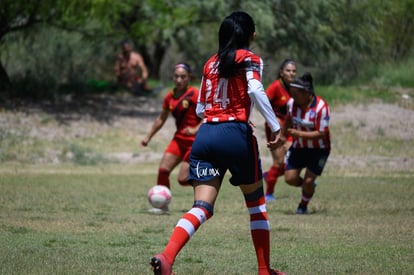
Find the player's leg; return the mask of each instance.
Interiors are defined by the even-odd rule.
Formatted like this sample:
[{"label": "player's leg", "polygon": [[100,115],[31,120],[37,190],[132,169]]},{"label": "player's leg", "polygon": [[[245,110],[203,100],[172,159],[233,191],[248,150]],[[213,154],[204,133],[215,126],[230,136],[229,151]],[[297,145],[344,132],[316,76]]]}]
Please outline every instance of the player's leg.
[{"label": "player's leg", "polygon": [[325,165],[330,152],[329,150],[321,149],[309,149],[305,151],[306,157],[304,157],[306,164],[307,168],[304,177],[302,187],[302,194],[301,201],[298,207],[297,212],[299,214],[303,214],[307,213],[307,207],[313,196],[315,192],[315,183],[317,176],[321,175]]},{"label": "player's leg", "polygon": [[221,179],[217,177],[212,180],[207,182],[194,182],[194,203],[191,209],[185,214],[181,218],[178,222],[163,252],[154,256],[151,261],[155,275],[157,271],[162,271],[158,274],[171,274],[173,264],[179,252],[185,245],[191,237],[203,223],[213,216],[214,206],[221,184]]},{"label": "player's leg", "polygon": [[262,181],[261,180],[249,185],[240,185],[240,188],[244,196],[246,205],[248,209],[250,217],[250,228],[258,265],[258,275],[277,274],[284,274],[276,270],[272,270],[270,267],[270,226],[267,213]]},{"label": "player's leg", "polygon": [[303,183],[303,179],[300,175],[300,174],[302,170],[305,166],[304,153],[301,149],[290,148],[287,153],[286,156],[286,162],[284,175],[285,177],[285,182],[290,185],[298,187],[301,187]]},{"label": "player's leg", "polygon": [[172,139],[166,149],[161,160],[159,167],[157,183],[159,185],[163,185],[169,188],[170,188],[170,182],[169,178],[170,174],[175,167],[182,161],[180,148],[179,145],[178,141],[174,139]]},{"label": "player's leg", "polygon": [[166,152],[165,151],[162,158],[159,166],[157,182],[158,185],[163,185],[169,188],[170,188],[170,182],[169,178],[170,174],[175,167],[181,162],[181,158],[180,157],[170,153]]},{"label": "player's leg", "polygon": [[250,226],[251,234],[256,253],[256,256],[258,264],[258,274],[269,274],[270,264],[270,227],[266,210],[266,206],[263,189],[262,181],[257,181],[256,183],[249,185],[240,185],[240,188],[243,193],[250,217]]},{"label": "player's leg", "polygon": [[[259,275],[270,274],[273,272],[270,268],[270,227],[266,209],[266,205],[263,187],[263,182],[261,179],[261,165],[258,148],[257,140],[254,135],[250,135],[249,128],[246,132],[249,138],[242,138],[237,145],[237,152],[240,152],[239,160],[233,161],[229,168],[231,175],[230,182],[234,185],[239,186],[244,196],[246,206],[249,212],[250,220],[250,229],[257,260]],[[246,156],[243,158],[240,156]]]},{"label": "player's leg", "polygon": [[178,181],[180,185],[186,186],[190,186],[189,177],[190,157],[192,141],[183,141],[185,142],[181,142],[181,151],[183,152],[182,161],[178,174]]},{"label": "player's leg", "polygon": [[308,205],[311,200],[313,196],[315,191],[315,187],[314,182],[317,176],[317,175],[312,172],[308,169],[306,169],[306,170],[303,181],[302,188],[302,192],[301,201],[297,209],[297,213],[300,214],[306,214]]},{"label": "player's leg", "polygon": [[266,201],[272,201],[276,199],[276,197],[272,194],[274,194],[274,190],[277,182],[278,177],[282,176],[284,173],[284,160],[286,152],[286,150],[284,146],[280,147],[275,150],[271,151],[273,162],[273,164],[268,171],[268,172],[263,175],[264,179],[266,183],[266,190],[265,195]]},{"label": "player's leg", "polygon": [[183,186],[188,186],[192,185],[189,183],[188,175],[189,177],[189,166],[190,166],[188,162],[184,161],[182,161],[178,174],[178,178],[177,179],[179,184]]}]

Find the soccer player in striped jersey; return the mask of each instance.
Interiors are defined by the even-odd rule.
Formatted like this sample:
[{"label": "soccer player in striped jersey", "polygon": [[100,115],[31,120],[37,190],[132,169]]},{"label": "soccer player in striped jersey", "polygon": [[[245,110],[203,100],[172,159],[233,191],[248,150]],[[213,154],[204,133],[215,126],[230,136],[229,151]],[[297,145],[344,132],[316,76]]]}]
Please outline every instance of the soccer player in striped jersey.
[{"label": "soccer player in striped jersey", "polygon": [[197,114],[204,119],[193,145],[190,157],[190,178],[193,182],[194,194],[194,203],[191,209],[180,219],[171,236],[163,252],[154,256],[150,261],[155,274],[171,274],[173,264],[177,255],[201,224],[213,216],[215,202],[219,192],[226,170],[231,173],[230,183],[235,186],[239,186],[244,196],[246,206],[250,216],[250,228],[257,259],[259,275],[284,274],[270,268],[270,228],[267,214],[263,188],[261,165],[257,141],[249,123],[249,119],[254,102],[270,127],[272,132],[268,147],[274,150],[284,144],[280,139],[280,126],[272,109],[261,82],[263,63],[260,57],[249,50],[249,46],[255,36],[255,27],[253,19],[246,12],[235,12],[224,19],[219,30],[219,51],[207,61],[204,67],[197,107]]},{"label": "soccer player in striped jersey", "polygon": [[[166,121],[171,112],[175,120],[176,130],[172,139],[165,150],[159,166],[157,182],[157,185],[161,185],[171,188],[169,178],[172,171],[177,165],[181,163],[178,175],[178,182],[182,185],[188,185],[189,157],[194,140],[201,123],[201,119],[196,114],[196,107],[198,96],[198,89],[188,85],[192,75],[191,67],[185,63],[180,63],[175,65],[174,70],[173,79],[175,87],[165,95],[161,112],[154,122],[150,130],[146,136],[141,142],[141,146],[147,146],[152,138],[162,127]],[[168,211],[168,209],[161,209],[153,208],[148,211],[156,214],[160,214]]]},{"label": "soccer player in striped jersey", "polygon": [[[285,176],[285,180],[288,184],[302,188],[302,197],[296,213],[301,214],[306,214],[308,205],[315,191],[315,181],[317,177],[321,175],[329,155],[331,147],[329,126],[330,116],[330,110],[328,104],[319,96],[315,95],[311,73],[306,73],[301,77],[296,79],[289,85],[292,98],[288,102],[288,111],[286,121],[282,128],[282,137],[287,134],[293,136],[293,142],[287,154]],[[300,176],[301,171],[306,168],[303,178]]]},{"label": "soccer player in striped jersey", "polygon": [[[280,124],[283,125],[284,123],[287,111],[287,103],[290,98],[289,85],[296,77],[296,62],[291,59],[285,59],[282,63],[279,68],[278,78],[270,84],[266,91],[267,95]],[[286,153],[292,143],[292,137],[288,136],[284,146],[272,151],[271,154],[273,162],[271,167],[263,175],[266,185],[265,198],[267,203],[268,202],[276,200],[274,194],[274,190],[278,177],[284,175],[284,162]],[[266,122],[265,125],[265,131],[267,140],[269,140],[271,133],[270,128]]]}]

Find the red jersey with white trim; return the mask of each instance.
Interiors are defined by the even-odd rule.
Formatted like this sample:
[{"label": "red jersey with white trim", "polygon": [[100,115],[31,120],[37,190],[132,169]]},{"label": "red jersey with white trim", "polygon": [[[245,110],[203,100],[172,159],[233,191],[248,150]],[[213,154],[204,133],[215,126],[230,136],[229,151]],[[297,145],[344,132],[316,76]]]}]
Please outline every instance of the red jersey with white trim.
[{"label": "red jersey with white trim", "polygon": [[176,129],[177,129],[174,135],[174,137],[187,140],[194,140],[196,135],[190,136],[185,133],[184,129],[188,127],[194,127],[198,125],[201,120],[196,114],[196,107],[198,95],[198,90],[190,85],[181,97],[176,97],[174,94],[174,90],[169,91],[164,98],[163,105],[163,109],[169,110],[172,114],[175,119]]},{"label": "red jersey with white trim", "polygon": [[287,111],[287,103],[291,96],[290,95],[282,79],[279,78],[271,83],[267,89],[266,92],[267,95],[274,111],[276,116],[283,121],[285,118]]},{"label": "red jersey with white trim", "polygon": [[328,105],[320,96],[315,96],[311,104],[307,108],[305,112],[298,106],[294,102],[293,98],[289,99],[287,104],[288,108],[288,112],[287,116],[292,119],[293,126],[292,127],[297,130],[310,132],[311,131],[327,132],[328,133],[324,138],[314,139],[310,139],[299,137],[294,137],[293,144],[292,143],[293,148],[317,148],[330,149],[330,135],[329,130],[330,110]]},{"label": "red jersey with white trim", "polygon": [[245,63],[248,65],[239,71],[234,77],[228,78],[220,78],[217,69],[217,55],[213,55],[204,66],[199,98],[199,102],[205,104],[204,118],[204,122],[218,122],[235,121],[248,122],[253,107],[253,103],[248,94],[248,80],[253,79],[261,81],[263,66],[263,62],[260,57],[248,50],[244,49],[240,49],[236,51],[235,60],[237,64]]}]

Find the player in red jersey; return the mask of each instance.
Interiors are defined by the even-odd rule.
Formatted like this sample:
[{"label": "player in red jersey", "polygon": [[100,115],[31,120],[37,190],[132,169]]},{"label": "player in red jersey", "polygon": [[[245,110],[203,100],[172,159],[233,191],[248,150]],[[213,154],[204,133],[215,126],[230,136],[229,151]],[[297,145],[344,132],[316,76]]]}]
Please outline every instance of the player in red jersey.
[{"label": "player in red jersey", "polygon": [[[270,84],[266,91],[267,95],[280,124],[283,125],[287,111],[287,103],[290,98],[289,85],[295,78],[296,74],[296,64],[294,60],[290,59],[285,59],[282,63],[279,68],[278,78]],[[275,186],[277,182],[278,177],[284,175],[284,161],[286,153],[292,143],[292,138],[288,136],[286,143],[281,147],[271,152],[273,162],[268,171],[263,174],[263,177],[266,183],[265,198],[267,202],[276,200],[276,197],[273,195]],[[267,123],[265,123],[265,131],[267,139],[269,141],[271,132]]]},{"label": "player in red jersey", "polygon": [[[301,77],[293,81],[290,85],[290,90],[292,97],[288,102],[288,112],[285,123],[282,128],[282,137],[289,133],[293,138],[293,142],[287,154],[285,177],[285,181],[289,184],[294,186],[301,187],[302,191],[301,201],[297,209],[297,214],[306,214],[308,204],[315,192],[315,181],[317,177],[321,175],[327,160],[329,156],[331,147],[330,142],[330,133],[329,129],[330,111],[328,104],[319,96],[315,95],[313,86],[313,82],[311,74],[307,73]],[[304,176],[300,177],[301,171],[306,168]]]},{"label": "player in red jersey", "polygon": [[[164,98],[163,104],[163,108],[160,114],[154,122],[152,127],[145,138],[141,142],[142,146],[147,146],[151,139],[162,127],[171,113],[175,119],[176,129],[173,138],[165,150],[159,166],[157,184],[170,188],[170,182],[169,177],[171,172],[180,162],[182,163],[178,174],[178,182],[183,185],[188,185],[189,157],[192,145],[201,122],[201,120],[195,113],[198,95],[198,89],[188,85],[191,77],[191,69],[189,65],[184,63],[175,65],[173,79],[175,84],[175,88],[169,91]],[[151,209],[152,212],[156,212],[156,209]]]},{"label": "player in red jersey", "polygon": [[260,57],[248,50],[250,44],[255,36],[255,27],[253,19],[246,12],[234,12],[223,20],[219,30],[219,48],[217,53],[207,61],[204,67],[203,75],[197,107],[197,114],[204,118],[193,145],[190,158],[190,177],[193,181],[194,195],[194,203],[191,209],[180,219],[171,236],[163,252],[154,256],[150,261],[155,274],[171,274],[173,264],[177,255],[201,224],[213,216],[215,202],[221,186],[223,178],[227,170],[231,173],[230,183],[235,186],[239,186],[244,196],[246,206],[249,210],[251,234],[256,253],[259,275],[283,274],[270,268],[270,233],[263,188],[261,167],[257,141],[249,124],[249,119],[254,102],[269,124],[272,131],[272,137],[268,144],[271,149],[275,149],[283,144],[280,138],[279,124],[264,91],[261,79],[263,64]]}]

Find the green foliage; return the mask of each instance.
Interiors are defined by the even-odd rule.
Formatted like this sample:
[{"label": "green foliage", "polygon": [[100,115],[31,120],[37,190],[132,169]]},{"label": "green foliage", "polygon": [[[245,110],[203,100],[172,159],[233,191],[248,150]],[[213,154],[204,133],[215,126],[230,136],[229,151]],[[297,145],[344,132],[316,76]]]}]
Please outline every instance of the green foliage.
[{"label": "green foliage", "polygon": [[355,81],[354,83],[361,85],[369,85],[376,89],[382,90],[387,89],[391,87],[395,87],[412,88],[414,87],[414,53],[410,54],[412,55],[407,56],[404,60],[400,61],[392,61],[379,63],[368,63],[360,68],[361,73]]},{"label": "green foliage", "polygon": [[384,18],[384,36],[386,43],[386,54],[390,56],[394,60],[401,60],[411,53],[414,45],[414,0],[399,0],[397,1],[388,2],[386,8],[386,15]]},{"label": "green foliage", "polygon": [[111,81],[114,46],[124,37],[132,39],[143,56],[150,69],[151,77],[165,81],[169,78],[171,67],[175,62],[186,61],[194,67],[196,75],[200,74],[203,63],[217,49],[217,31],[222,18],[235,10],[246,10],[254,17],[258,36],[251,48],[262,56],[266,65],[265,82],[271,81],[277,73],[278,65],[285,58],[297,59],[299,72],[310,70],[321,84],[339,84],[348,83],[363,74],[361,65],[386,62],[390,59],[400,61],[409,55],[413,44],[413,0],[399,1],[366,0],[360,1],[337,0],[259,1],[193,1],[189,0],[173,1],[148,0],[139,2],[131,0],[123,1],[92,0],[86,1],[17,1],[5,0],[0,3],[0,21],[5,28],[0,28],[0,88],[10,87],[7,83],[14,83],[15,94],[49,95],[54,98],[59,92],[56,87],[63,85],[73,90],[87,91],[87,83],[91,80]]}]

